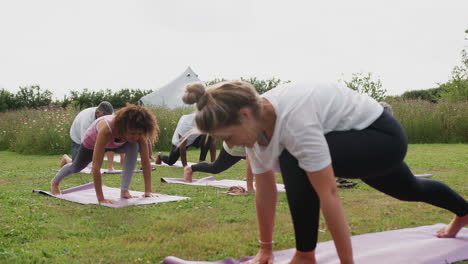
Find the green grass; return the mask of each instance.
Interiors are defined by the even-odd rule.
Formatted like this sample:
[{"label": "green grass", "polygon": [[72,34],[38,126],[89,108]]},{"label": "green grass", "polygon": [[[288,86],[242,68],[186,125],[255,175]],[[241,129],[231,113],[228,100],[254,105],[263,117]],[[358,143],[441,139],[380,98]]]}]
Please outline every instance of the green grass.
[{"label": "green grass", "polygon": [[[115,209],[94,205],[81,205],[32,193],[32,189],[48,190],[49,182],[58,166],[59,156],[25,155],[3,151],[0,154],[0,263],[160,263],[163,258],[171,255],[190,260],[217,260],[229,257],[237,258],[255,254],[257,250],[257,227],[253,196],[235,197],[222,194],[223,189],[160,183],[160,177],[182,177],[182,169],[162,167],[153,172],[153,191],[161,193],[192,197],[187,201],[138,206]],[[395,200],[361,183],[356,188],[339,190],[353,234],[359,234],[448,222],[453,217],[450,212],[421,203],[406,203]],[[463,196],[468,198],[468,188],[466,177],[468,170],[468,144],[452,145],[411,145],[406,160],[415,173],[433,173],[435,179],[445,182]],[[276,225],[274,236],[276,250],[295,247],[294,237],[285,194],[279,194]],[[90,175],[76,174],[65,179],[60,188],[64,189],[93,181]],[[242,161],[229,170],[217,176],[218,179],[244,179],[244,162]],[[103,184],[114,187],[120,186],[120,175],[104,175]],[[133,190],[143,191],[142,174],[135,174],[131,186]],[[189,160],[196,162],[198,151],[189,151]],[[319,241],[330,240],[330,233],[320,233]],[[196,173],[195,178],[203,177],[207,174]],[[321,229],[326,229],[322,220]]]}]

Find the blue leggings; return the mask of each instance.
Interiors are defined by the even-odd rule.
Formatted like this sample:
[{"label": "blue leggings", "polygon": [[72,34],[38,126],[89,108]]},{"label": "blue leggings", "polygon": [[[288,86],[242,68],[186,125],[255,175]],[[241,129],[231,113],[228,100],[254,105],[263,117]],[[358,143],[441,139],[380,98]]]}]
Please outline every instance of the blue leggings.
[{"label": "blue leggings", "polygon": [[[331,155],[334,172],[336,177],[360,179],[372,187],[386,194],[403,201],[416,201],[428,203],[448,210],[459,216],[468,215],[468,204],[466,200],[446,185],[437,181],[415,177],[403,160],[407,150],[407,137],[399,122],[385,111],[372,125],[362,130],[356,130],[332,132],[325,135]],[[305,171],[299,167],[298,160],[285,149],[280,156],[280,165],[294,226],[297,249],[305,252],[314,250],[316,246],[320,205],[319,197],[310,183]]]},{"label": "blue leggings", "polygon": [[[116,149],[106,149],[107,151],[111,151],[117,153],[125,153],[126,155],[125,161],[122,174],[121,190],[128,190],[136,165],[139,148],[138,143],[134,142],[127,142],[120,147]],[[58,184],[66,177],[71,174],[78,173],[88,165],[92,160],[94,151],[85,147],[81,145],[78,151],[76,156],[71,163],[64,165],[60,170],[53,179],[56,184]]]}]

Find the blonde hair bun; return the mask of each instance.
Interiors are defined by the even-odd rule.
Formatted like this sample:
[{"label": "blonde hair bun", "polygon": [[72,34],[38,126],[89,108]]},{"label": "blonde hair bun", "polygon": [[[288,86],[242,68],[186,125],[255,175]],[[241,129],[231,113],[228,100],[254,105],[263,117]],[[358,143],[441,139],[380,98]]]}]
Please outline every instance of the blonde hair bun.
[{"label": "blonde hair bun", "polygon": [[189,104],[193,104],[199,102],[200,98],[205,94],[205,87],[203,83],[197,82],[196,83],[192,83],[188,84],[185,88],[185,92],[182,99],[184,103]]}]

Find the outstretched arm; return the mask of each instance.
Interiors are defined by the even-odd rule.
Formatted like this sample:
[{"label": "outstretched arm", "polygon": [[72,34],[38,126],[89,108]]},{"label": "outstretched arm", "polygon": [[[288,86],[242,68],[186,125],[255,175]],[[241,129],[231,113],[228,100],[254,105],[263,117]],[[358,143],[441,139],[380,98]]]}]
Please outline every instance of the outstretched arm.
[{"label": "outstretched arm", "polygon": [[277,196],[276,181],[275,176],[273,171],[269,171],[261,174],[255,175],[257,189],[255,197],[256,199],[257,219],[259,227],[260,237],[260,249],[255,258],[246,263],[250,264],[256,263],[260,264],[273,263],[273,239],[272,241],[275,218]]},{"label": "outstretched arm", "polygon": [[183,167],[186,167],[187,165],[187,151],[186,153],[187,145],[187,139],[186,139],[179,135],[179,139],[181,140],[183,139],[179,147],[179,151],[181,160]]},{"label": "outstretched arm", "polygon": [[93,157],[93,161],[92,172],[94,184],[97,200],[101,203],[112,203],[112,200],[105,200],[102,189],[102,179],[100,170],[103,162],[106,144],[112,139],[112,135],[105,121],[101,120],[97,125],[98,129],[98,133],[96,141],[94,148]]},{"label": "outstretched arm", "polygon": [[150,197],[152,192],[152,186],[151,167],[150,163],[149,156],[148,142],[146,138],[140,138],[138,142],[139,144],[140,154],[144,180],[145,189],[145,193],[144,196],[146,197]]},{"label": "outstretched arm", "polygon": [[211,162],[214,162],[216,159],[216,140],[212,137],[210,137],[210,154]]},{"label": "outstretched arm", "polygon": [[333,238],[341,263],[353,263],[352,247],[350,237],[349,227],[345,217],[344,211],[337,193],[337,189],[333,169],[331,165],[330,165],[325,168],[316,172],[307,172],[308,177],[320,199],[320,205],[328,227]]}]

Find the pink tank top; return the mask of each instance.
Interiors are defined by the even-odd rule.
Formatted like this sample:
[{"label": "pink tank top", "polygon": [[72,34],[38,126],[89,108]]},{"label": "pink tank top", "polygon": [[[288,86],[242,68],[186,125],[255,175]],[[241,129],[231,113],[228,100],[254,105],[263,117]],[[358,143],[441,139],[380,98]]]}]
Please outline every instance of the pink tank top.
[{"label": "pink tank top", "polygon": [[97,119],[91,124],[87,130],[83,139],[82,144],[85,147],[89,149],[94,149],[97,137],[98,131],[98,129],[97,124],[102,120],[104,120],[109,128],[111,132],[112,136],[112,140],[107,143],[105,147],[107,149],[116,149],[122,146],[125,142],[119,143],[115,142],[115,137],[111,128],[110,127],[109,123],[113,120],[115,116],[113,115],[106,115]]}]

